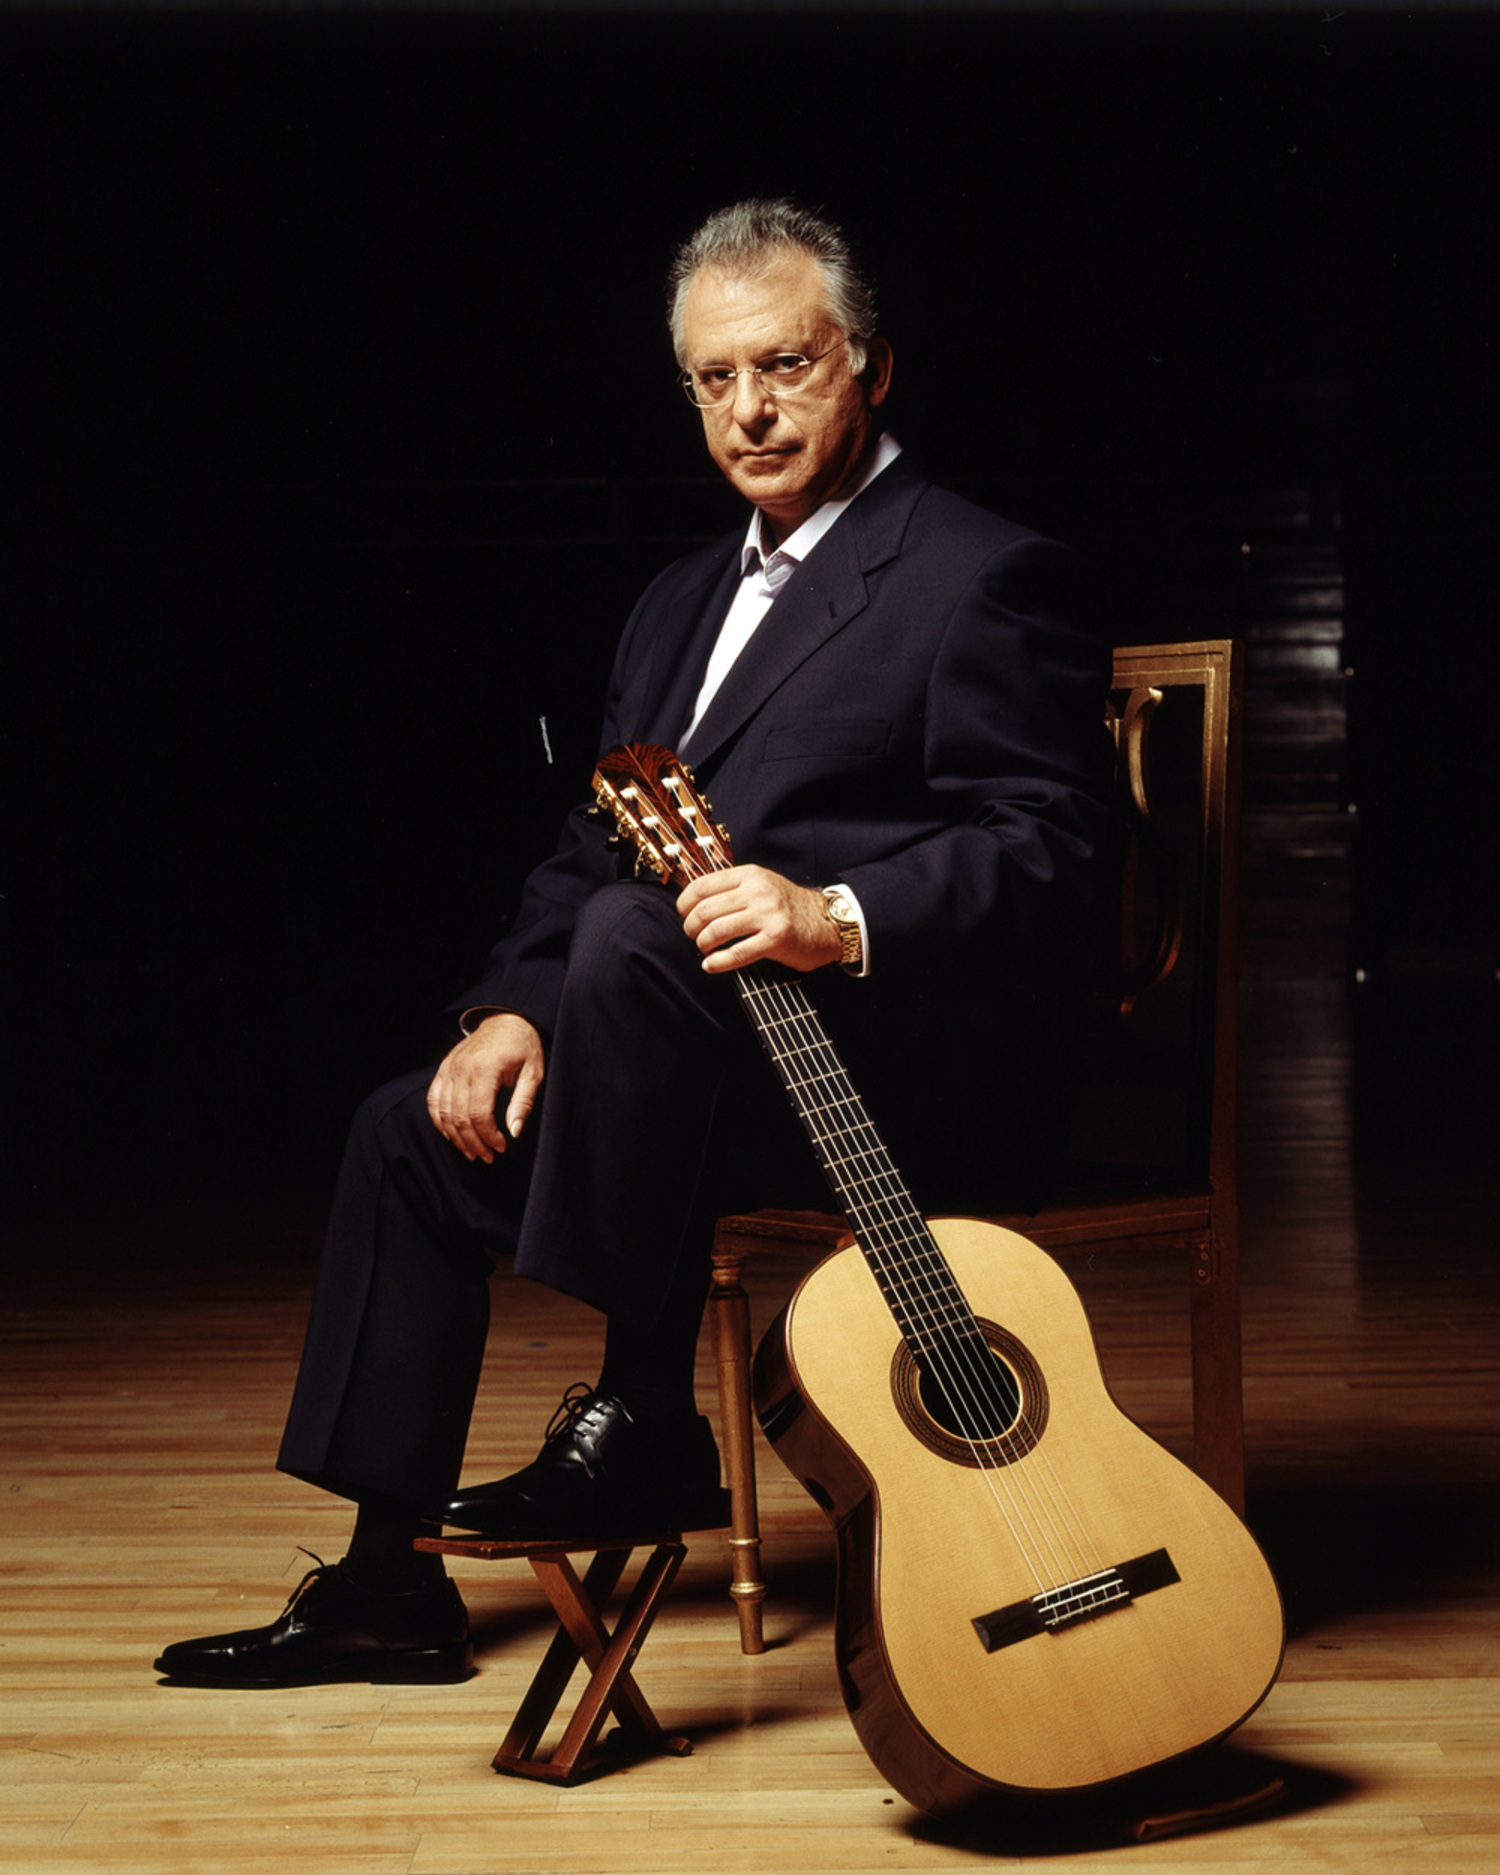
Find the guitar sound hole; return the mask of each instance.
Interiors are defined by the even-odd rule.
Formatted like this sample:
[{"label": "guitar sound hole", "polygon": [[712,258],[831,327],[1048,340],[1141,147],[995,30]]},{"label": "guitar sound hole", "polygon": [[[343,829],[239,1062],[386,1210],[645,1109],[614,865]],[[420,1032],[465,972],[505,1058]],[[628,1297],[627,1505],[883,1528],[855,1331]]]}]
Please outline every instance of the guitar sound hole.
[{"label": "guitar sound hole", "polygon": [[991,1440],[1002,1438],[1012,1430],[1021,1412],[1022,1399],[1020,1383],[1010,1365],[990,1351],[987,1368],[981,1373],[968,1361],[958,1373],[950,1372],[951,1363],[941,1362],[935,1367],[926,1359],[918,1357],[918,1396],[923,1410],[940,1429],[961,1438]]},{"label": "guitar sound hole", "polygon": [[1048,1389],[1040,1369],[1024,1345],[997,1324],[982,1320],[978,1323],[989,1352],[988,1364],[981,1367],[959,1350],[920,1362],[903,1342],[898,1348],[891,1372],[894,1401],[909,1430],[928,1448],[949,1461],[974,1467],[1007,1464],[1023,1456],[1040,1441],[1049,1413]]}]

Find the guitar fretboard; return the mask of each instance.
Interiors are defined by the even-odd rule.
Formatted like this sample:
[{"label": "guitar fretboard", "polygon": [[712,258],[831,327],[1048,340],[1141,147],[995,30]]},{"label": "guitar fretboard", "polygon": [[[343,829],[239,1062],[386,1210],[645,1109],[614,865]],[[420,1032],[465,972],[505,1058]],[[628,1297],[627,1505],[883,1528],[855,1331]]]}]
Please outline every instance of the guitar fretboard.
[{"label": "guitar fretboard", "polygon": [[982,1331],[859,1095],[802,982],[754,967],[734,973],[743,1004],[808,1136],[825,1177],[852,1230],[902,1334],[916,1357],[952,1351],[956,1341],[985,1349]]}]

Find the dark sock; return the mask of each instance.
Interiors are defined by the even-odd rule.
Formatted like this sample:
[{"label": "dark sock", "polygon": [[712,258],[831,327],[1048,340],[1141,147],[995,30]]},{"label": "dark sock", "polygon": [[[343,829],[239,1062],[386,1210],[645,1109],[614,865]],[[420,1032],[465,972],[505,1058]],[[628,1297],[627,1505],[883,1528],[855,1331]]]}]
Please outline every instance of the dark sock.
[{"label": "dark sock", "polygon": [[682,1294],[669,1296],[667,1306],[655,1325],[645,1329],[610,1317],[607,1323],[604,1359],[599,1381],[600,1390],[618,1397],[633,1417],[659,1424],[689,1424],[697,1417],[694,1374],[699,1328],[705,1299],[701,1284],[692,1284]]},{"label": "dark sock", "polygon": [[442,1555],[414,1550],[413,1541],[419,1535],[440,1535],[440,1525],[421,1517],[413,1507],[394,1499],[373,1499],[359,1503],[354,1529],[343,1561],[351,1578],[362,1588],[377,1594],[395,1594],[433,1586],[446,1576]]}]

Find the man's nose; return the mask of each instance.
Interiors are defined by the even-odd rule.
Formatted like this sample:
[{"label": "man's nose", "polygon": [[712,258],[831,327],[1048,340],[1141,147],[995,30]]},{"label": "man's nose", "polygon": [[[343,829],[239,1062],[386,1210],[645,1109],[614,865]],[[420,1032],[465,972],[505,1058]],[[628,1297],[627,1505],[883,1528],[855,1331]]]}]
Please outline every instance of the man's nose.
[{"label": "man's nose", "polygon": [[769,417],[774,417],[775,403],[754,372],[748,369],[741,369],[735,378],[732,405],[732,417],[743,427],[750,428],[762,423]]}]

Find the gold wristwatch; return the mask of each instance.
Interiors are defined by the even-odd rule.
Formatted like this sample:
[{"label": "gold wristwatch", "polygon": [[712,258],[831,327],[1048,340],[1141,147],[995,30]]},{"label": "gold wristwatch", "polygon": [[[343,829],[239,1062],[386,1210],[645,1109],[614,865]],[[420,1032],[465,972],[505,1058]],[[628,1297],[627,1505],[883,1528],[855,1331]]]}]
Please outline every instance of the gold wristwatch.
[{"label": "gold wristwatch", "polygon": [[843,887],[836,885],[822,888],[827,916],[837,932],[841,946],[840,965],[847,970],[858,969],[863,960],[863,948],[860,925],[854,905]]}]

